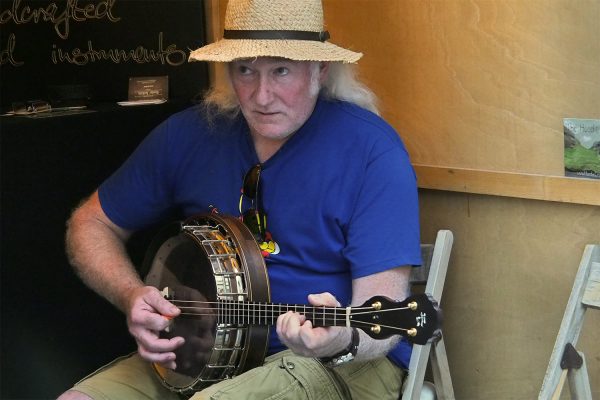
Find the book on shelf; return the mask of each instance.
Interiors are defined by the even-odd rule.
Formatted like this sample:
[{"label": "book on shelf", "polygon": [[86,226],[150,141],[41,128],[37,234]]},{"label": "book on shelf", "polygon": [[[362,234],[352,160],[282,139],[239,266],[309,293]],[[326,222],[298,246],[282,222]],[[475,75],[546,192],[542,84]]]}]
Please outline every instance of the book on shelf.
[{"label": "book on shelf", "polygon": [[564,158],[565,176],[584,178],[600,179],[600,119],[588,119],[567,118],[563,119],[564,141]]}]

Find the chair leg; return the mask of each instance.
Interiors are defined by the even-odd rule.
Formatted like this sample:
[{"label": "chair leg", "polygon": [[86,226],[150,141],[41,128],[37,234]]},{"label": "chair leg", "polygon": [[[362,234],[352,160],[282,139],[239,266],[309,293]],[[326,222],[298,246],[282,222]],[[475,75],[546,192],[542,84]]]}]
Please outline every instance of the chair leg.
[{"label": "chair leg", "polygon": [[402,400],[411,400],[420,399],[422,386],[425,374],[425,367],[420,368],[417,366],[426,366],[429,356],[431,348],[431,342],[424,345],[415,344],[413,346],[408,375],[405,382],[403,390]]},{"label": "chair leg", "polygon": [[442,336],[438,341],[434,343],[430,356],[431,358],[431,365],[437,397],[439,400],[453,400],[455,399],[445,347],[444,339]]},{"label": "chair leg", "polygon": [[570,369],[567,375],[568,375],[569,385],[570,389],[571,399],[576,400],[581,400],[592,399],[591,387],[590,384],[584,355],[582,352],[578,352],[582,358],[583,362],[581,367],[577,369]]}]

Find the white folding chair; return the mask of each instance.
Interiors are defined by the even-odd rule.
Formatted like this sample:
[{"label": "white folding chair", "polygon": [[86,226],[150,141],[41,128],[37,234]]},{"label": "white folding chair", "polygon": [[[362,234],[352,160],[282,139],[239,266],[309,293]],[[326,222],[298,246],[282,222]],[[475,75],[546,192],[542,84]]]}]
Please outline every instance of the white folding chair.
[{"label": "white folding chair", "polygon": [[592,393],[584,354],[575,348],[583,325],[585,313],[589,309],[600,310],[600,244],[588,244],[585,248],[563,318],[539,396],[539,400],[559,399],[566,379],[568,378],[571,400],[583,400],[592,399]]},{"label": "white folding chair", "polygon": [[[414,344],[410,361],[408,374],[404,386],[402,400],[438,399],[442,400],[455,399],[449,369],[443,334],[435,340],[424,345]],[[423,264],[420,268],[412,268],[410,281],[411,285],[425,285],[425,292],[431,296],[440,304],[445,279],[453,241],[453,233],[448,230],[439,230],[434,244],[425,244],[421,245]],[[431,361],[431,370],[433,378],[433,384],[424,381],[428,361]]]}]

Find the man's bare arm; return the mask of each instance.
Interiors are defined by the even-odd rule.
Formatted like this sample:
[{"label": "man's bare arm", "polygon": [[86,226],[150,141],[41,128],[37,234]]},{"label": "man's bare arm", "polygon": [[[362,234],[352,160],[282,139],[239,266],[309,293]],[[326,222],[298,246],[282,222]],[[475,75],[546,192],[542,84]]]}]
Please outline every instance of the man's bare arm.
[{"label": "man's bare arm", "polygon": [[[410,274],[410,267],[403,266],[364,277],[353,280],[353,291],[352,306],[359,306],[375,295],[382,295],[398,301],[404,300],[408,295],[408,286]],[[400,336],[394,336],[387,339],[379,340],[373,339],[365,333],[359,330],[360,338],[360,342],[356,358],[364,360],[378,357],[384,355],[394,347],[400,339]],[[347,343],[351,340],[348,338]]]},{"label": "man's bare arm", "polygon": [[158,289],[146,286],[140,278],[127,253],[125,243],[132,233],[114,224],[102,210],[97,192],[96,192],[75,211],[68,223],[66,239],[67,251],[71,264],[86,285],[111,302],[126,315],[129,331],[137,342],[139,354],[148,361],[160,363],[170,368],[175,368],[175,353],[172,351],[183,343],[183,338],[161,339],[158,334],[168,326],[170,318],[176,316],[180,313],[179,309],[163,298]]},{"label": "man's bare arm", "polygon": [[113,224],[101,208],[97,191],[73,213],[67,224],[66,245],[69,261],[83,281],[91,288],[109,301],[122,311],[126,313],[128,293],[133,289],[144,286],[129,258],[125,249],[125,243],[131,233]]}]

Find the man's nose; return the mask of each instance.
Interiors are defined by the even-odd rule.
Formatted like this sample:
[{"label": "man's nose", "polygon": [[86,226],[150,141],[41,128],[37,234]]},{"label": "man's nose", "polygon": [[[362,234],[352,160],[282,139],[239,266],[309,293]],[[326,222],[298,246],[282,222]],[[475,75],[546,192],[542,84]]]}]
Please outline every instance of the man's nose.
[{"label": "man's nose", "polygon": [[255,99],[258,105],[266,105],[270,103],[273,98],[272,83],[265,77],[261,77],[258,82],[258,85],[256,89],[255,95]]}]

